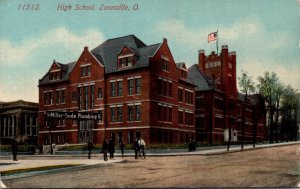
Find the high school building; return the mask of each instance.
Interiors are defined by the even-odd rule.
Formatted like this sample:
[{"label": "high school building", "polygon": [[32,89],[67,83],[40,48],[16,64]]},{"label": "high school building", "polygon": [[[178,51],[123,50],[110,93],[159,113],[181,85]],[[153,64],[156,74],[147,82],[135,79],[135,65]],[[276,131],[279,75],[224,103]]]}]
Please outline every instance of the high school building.
[{"label": "high school building", "polygon": [[122,37],[108,40],[91,51],[85,46],[78,59],[71,63],[63,64],[54,60],[46,74],[39,81],[39,144],[46,144],[81,143],[91,139],[95,143],[102,143],[104,137],[114,137],[116,141],[121,138],[127,143],[132,143],[135,138],[142,136],[147,143],[183,143],[190,137],[195,137],[195,84],[187,77],[188,73],[185,63],[175,63],[166,38],[161,43],[146,45],[134,35]]},{"label": "high school building", "polygon": [[248,95],[247,100],[244,95],[239,93],[237,89],[236,70],[236,52],[228,52],[228,45],[223,45],[220,55],[213,52],[206,56],[204,50],[199,50],[198,57],[198,64],[191,66],[188,70],[188,78],[194,82],[197,86],[195,90],[195,123],[197,139],[199,141],[213,143],[225,143],[231,135],[231,141],[241,141],[244,135],[244,140],[249,142],[253,140],[260,141],[266,139],[266,132],[265,128],[266,122],[265,109],[264,102],[258,94]]}]

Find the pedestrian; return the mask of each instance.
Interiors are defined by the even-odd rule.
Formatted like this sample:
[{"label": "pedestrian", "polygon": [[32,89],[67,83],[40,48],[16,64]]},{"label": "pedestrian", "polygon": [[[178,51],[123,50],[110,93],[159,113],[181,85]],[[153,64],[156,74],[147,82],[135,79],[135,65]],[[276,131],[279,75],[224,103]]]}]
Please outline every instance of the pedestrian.
[{"label": "pedestrian", "polygon": [[108,145],[108,140],[109,139],[105,138],[102,145],[102,151],[104,159],[104,161],[107,161],[108,160],[107,155],[108,151],[108,147],[109,143]]},{"label": "pedestrian", "polygon": [[139,151],[140,151],[138,140],[137,138],[136,138],[133,145],[135,153],[135,159],[137,159]]},{"label": "pedestrian", "polygon": [[108,150],[110,155],[110,159],[113,159],[114,157],[115,150],[115,146],[113,137],[111,137],[109,141],[109,149]]},{"label": "pedestrian", "polygon": [[191,146],[193,146],[192,142],[192,138],[190,136],[188,143],[188,151],[191,152],[193,147]]},{"label": "pedestrian", "polygon": [[91,140],[89,140],[87,145],[88,153],[88,159],[91,159],[91,153],[94,146]]},{"label": "pedestrian", "polygon": [[120,139],[119,147],[120,147],[122,158],[124,157],[124,151],[125,145],[123,139]]},{"label": "pedestrian", "polygon": [[197,143],[195,139],[193,137],[192,141],[193,147],[193,151],[196,151],[196,147]]},{"label": "pedestrian", "polygon": [[17,157],[18,145],[17,138],[16,136],[12,142],[12,147],[13,157],[13,161],[17,161]]},{"label": "pedestrian", "polygon": [[139,139],[140,154],[140,158],[142,154],[144,159],[145,159],[145,146],[146,146],[145,142],[142,137]]}]

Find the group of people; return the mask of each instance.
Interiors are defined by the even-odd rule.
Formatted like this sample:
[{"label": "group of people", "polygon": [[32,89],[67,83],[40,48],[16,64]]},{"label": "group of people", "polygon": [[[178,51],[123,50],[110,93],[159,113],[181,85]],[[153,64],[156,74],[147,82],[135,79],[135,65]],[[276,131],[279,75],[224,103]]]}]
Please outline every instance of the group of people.
[{"label": "group of people", "polygon": [[[115,148],[114,138],[113,140],[112,136],[110,139],[106,138],[104,140],[102,144],[102,150],[104,161],[107,161],[108,159],[108,155],[109,153],[109,158],[112,159],[114,158]],[[133,146],[135,154],[135,159],[138,159],[138,157],[143,158],[141,157],[145,158],[145,148],[146,144],[142,137],[138,138],[134,141]],[[91,140],[89,140],[87,144],[88,154],[88,159],[91,159],[91,153],[94,146]],[[120,139],[119,146],[121,153],[122,159],[124,156],[125,144],[123,140],[124,139]]]},{"label": "group of people", "polygon": [[197,144],[195,139],[190,137],[188,143],[189,152],[194,151],[196,151],[196,144]]},{"label": "group of people", "polygon": [[134,146],[135,155],[135,159],[138,159],[138,157],[142,158],[143,155],[144,160],[146,156],[145,155],[145,146],[146,146],[145,142],[142,137],[139,138],[137,138],[134,142],[133,146]]}]

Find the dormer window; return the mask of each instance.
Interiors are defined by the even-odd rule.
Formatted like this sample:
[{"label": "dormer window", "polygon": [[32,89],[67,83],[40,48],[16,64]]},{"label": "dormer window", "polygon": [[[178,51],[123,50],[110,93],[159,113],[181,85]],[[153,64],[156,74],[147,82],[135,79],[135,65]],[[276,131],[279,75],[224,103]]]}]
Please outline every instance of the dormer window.
[{"label": "dormer window", "polygon": [[184,78],[187,78],[187,71],[186,71],[182,69],[180,71],[180,76]]},{"label": "dormer window", "polygon": [[54,71],[50,71],[49,76],[49,80],[52,81],[56,81],[61,79],[61,71],[59,70],[52,70]]},{"label": "dormer window", "polygon": [[134,58],[133,54],[129,54],[131,55],[123,56],[119,56],[118,59],[118,68],[125,68],[130,67],[134,65]]},{"label": "dormer window", "polygon": [[81,77],[87,77],[91,76],[91,64],[83,64],[85,65],[81,65]]},{"label": "dormer window", "polygon": [[162,70],[167,71],[168,73],[169,69],[169,59],[165,57],[161,57]]}]

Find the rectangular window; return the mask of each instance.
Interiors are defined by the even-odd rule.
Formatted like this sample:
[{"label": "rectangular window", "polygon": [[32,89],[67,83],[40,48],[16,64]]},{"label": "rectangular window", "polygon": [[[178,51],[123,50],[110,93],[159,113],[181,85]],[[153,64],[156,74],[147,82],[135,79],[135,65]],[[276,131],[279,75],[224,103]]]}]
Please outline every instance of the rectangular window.
[{"label": "rectangular window", "polygon": [[82,66],[81,69],[81,77],[90,76],[91,76],[91,66],[90,65],[88,66]]},{"label": "rectangular window", "polygon": [[137,94],[141,94],[141,78],[137,78],[136,81],[136,91],[135,89],[136,93]]},{"label": "rectangular window", "polygon": [[49,101],[52,106],[53,103],[53,97],[52,92],[49,92]]},{"label": "rectangular window", "polygon": [[117,107],[118,118],[118,122],[123,122],[123,107]]},{"label": "rectangular window", "polygon": [[72,92],[72,102],[76,102],[76,92]]},{"label": "rectangular window", "polygon": [[169,107],[169,120],[167,121],[172,122],[172,109],[173,108]]},{"label": "rectangular window", "polygon": [[167,121],[168,120],[167,117],[168,117],[167,112],[168,114],[167,110],[167,107],[166,108],[164,105],[163,110],[164,119],[162,120]]},{"label": "rectangular window", "polygon": [[195,127],[198,128],[204,128],[204,117],[196,117],[195,120],[196,118],[196,122],[195,125],[196,123]]},{"label": "rectangular window", "polygon": [[162,58],[161,60],[162,66],[162,70],[167,71],[169,71],[169,60]]},{"label": "rectangular window", "polygon": [[65,90],[62,90],[61,93],[62,93],[61,96],[62,99],[61,100],[62,103],[65,103]]},{"label": "rectangular window", "polygon": [[128,106],[128,121],[133,121],[134,120],[133,117],[133,106]]},{"label": "rectangular window", "polygon": [[84,109],[87,110],[88,108],[89,101],[88,100],[88,86],[84,86],[84,94],[85,98],[84,96],[85,101],[84,104],[85,104]]},{"label": "rectangular window", "polygon": [[183,102],[183,89],[180,89],[179,87],[178,92],[178,100],[179,102]]},{"label": "rectangular window", "polygon": [[111,118],[111,122],[115,122],[116,121],[115,112],[115,108],[113,107],[110,108]]},{"label": "rectangular window", "polygon": [[168,96],[171,97],[172,97],[172,84],[173,83],[169,82],[169,92]]},{"label": "rectangular window", "polygon": [[111,93],[111,97],[115,97],[116,95],[116,82],[110,82],[111,91],[110,89]]},{"label": "rectangular window", "polygon": [[122,96],[122,81],[118,81],[117,83],[118,87],[118,96]]},{"label": "rectangular window", "polygon": [[56,104],[59,104],[60,102],[60,91],[56,91]]},{"label": "rectangular window", "polygon": [[167,96],[167,90],[168,92],[167,88],[168,86],[167,85],[167,81],[163,81],[163,91],[164,89],[163,95],[166,96]]},{"label": "rectangular window", "polygon": [[158,120],[161,121],[162,121],[162,106],[158,105]]},{"label": "rectangular window", "polygon": [[103,98],[102,89],[103,88],[98,88],[98,93],[97,97],[99,98]]},{"label": "rectangular window", "polygon": [[91,94],[90,93],[91,103],[91,109],[94,109],[94,85],[91,85],[90,88],[90,92]]},{"label": "rectangular window", "polygon": [[139,105],[137,105],[135,106],[136,110],[135,108],[136,112],[136,121],[140,121],[141,119],[141,106]]},{"label": "rectangular window", "polygon": [[129,79],[128,82],[128,95],[133,95],[133,79]]},{"label": "rectangular window", "polygon": [[78,97],[79,101],[78,99],[78,105],[80,111],[82,108],[82,88],[80,87],[78,87],[78,93],[79,99]]},{"label": "rectangular window", "polygon": [[183,124],[183,111],[178,111],[178,122],[179,124]]},{"label": "rectangular window", "polygon": [[160,79],[158,79],[158,94],[161,95],[162,95],[163,82],[162,84],[163,81]]}]

